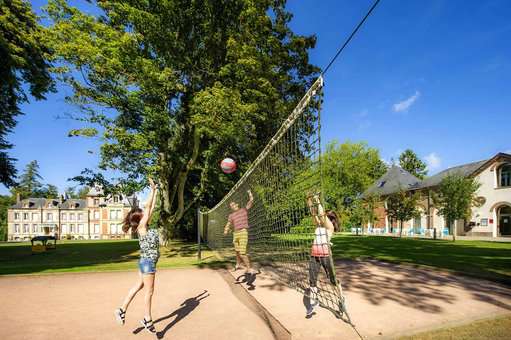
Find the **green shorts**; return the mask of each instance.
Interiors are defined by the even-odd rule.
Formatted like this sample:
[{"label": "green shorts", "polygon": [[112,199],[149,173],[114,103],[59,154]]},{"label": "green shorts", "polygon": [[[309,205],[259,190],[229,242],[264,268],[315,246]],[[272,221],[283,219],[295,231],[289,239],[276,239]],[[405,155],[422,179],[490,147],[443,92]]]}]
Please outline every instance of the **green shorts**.
[{"label": "green shorts", "polygon": [[236,252],[239,252],[240,255],[245,255],[246,253],[248,241],[248,233],[247,229],[242,229],[233,232],[233,241],[234,247]]}]

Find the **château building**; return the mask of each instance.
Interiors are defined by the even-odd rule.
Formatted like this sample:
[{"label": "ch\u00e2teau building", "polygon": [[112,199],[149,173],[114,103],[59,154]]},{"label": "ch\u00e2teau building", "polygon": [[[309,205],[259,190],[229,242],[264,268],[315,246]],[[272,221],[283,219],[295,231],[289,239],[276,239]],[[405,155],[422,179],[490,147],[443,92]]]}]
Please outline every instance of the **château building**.
[{"label": "ch\u00e2teau building", "polygon": [[118,195],[105,196],[101,188],[95,187],[90,190],[85,199],[63,199],[28,198],[21,200],[18,195],[16,203],[8,209],[8,241],[17,241],[30,240],[33,236],[46,235],[51,235],[61,239],[109,239],[130,238],[131,235],[122,233],[122,222],[126,214],[130,211],[131,207],[138,204],[136,198],[129,198]]}]

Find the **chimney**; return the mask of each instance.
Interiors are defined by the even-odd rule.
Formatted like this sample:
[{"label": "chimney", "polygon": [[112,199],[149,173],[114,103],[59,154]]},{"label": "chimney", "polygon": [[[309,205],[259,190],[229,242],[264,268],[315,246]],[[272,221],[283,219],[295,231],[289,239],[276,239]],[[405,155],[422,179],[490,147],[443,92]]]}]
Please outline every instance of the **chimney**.
[{"label": "chimney", "polygon": [[18,203],[18,205],[21,201],[20,193],[18,193],[20,192],[16,193],[16,203]]}]

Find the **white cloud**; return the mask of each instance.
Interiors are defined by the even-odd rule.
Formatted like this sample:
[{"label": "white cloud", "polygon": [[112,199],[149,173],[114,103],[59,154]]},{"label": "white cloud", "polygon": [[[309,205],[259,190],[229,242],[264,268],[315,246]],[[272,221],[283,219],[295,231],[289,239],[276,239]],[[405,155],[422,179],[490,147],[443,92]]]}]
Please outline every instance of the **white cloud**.
[{"label": "white cloud", "polygon": [[442,162],[440,157],[434,152],[433,152],[428,155],[425,158],[428,170],[433,171],[439,168],[440,168]]},{"label": "white cloud", "polygon": [[414,103],[420,96],[420,92],[416,90],[415,94],[408,98],[403,101],[393,104],[393,110],[394,112],[398,112],[407,111]]}]

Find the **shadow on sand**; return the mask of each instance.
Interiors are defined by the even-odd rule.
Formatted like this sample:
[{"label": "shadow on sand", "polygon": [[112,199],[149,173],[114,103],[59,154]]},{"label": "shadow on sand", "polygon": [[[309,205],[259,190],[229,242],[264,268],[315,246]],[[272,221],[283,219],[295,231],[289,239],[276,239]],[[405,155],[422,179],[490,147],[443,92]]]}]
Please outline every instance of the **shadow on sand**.
[{"label": "shadow on sand", "polygon": [[[196,308],[200,305],[200,301],[210,296],[211,295],[205,290],[197,296],[190,298],[186,299],[180,306],[180,307],[171,313],[156,320],[154,322],[155,325],[166,320],[175,316],[173,320],[165,326],[163,330],[157,332],[156,335],[158,339],[162,339],[168,330],[170,330],[173,326],[186,317]],[[139,327],[133,331],[133,334],[137,334],[143,330],[143,327]]]}]

